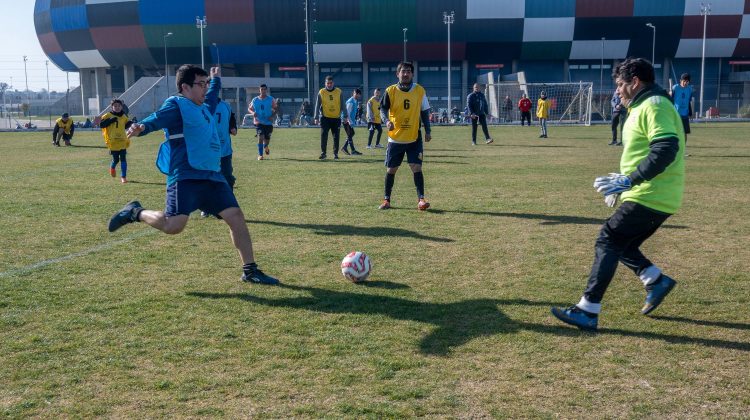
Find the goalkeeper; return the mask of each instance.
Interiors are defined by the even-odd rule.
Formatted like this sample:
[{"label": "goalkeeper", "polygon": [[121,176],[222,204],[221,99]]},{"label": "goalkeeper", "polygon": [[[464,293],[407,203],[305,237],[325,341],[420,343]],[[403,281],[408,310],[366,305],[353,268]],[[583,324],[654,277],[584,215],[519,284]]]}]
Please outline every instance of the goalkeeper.
[{"label": "goalkeeper", "polygon": [[605,196],[605,203],[613,208],[619,196],[624,202],[603,225],[595,245],[595,256],[587,286],[580,301],[567,309],[552,308],[553,315],[564,322],[586,330],[596,330],[603,296],[613,277],[619,261],[632,270],[641,279],[646,291],[645,303],[641,311],[645,315],[657,308],[676,283],[641,253],[640,246],[673,214],[680,208],[683,194],[685,169],[683,160],[685,137],[680,117],[666,92],[654,83],[655,77],[651,63],[644,59],[635,58],[624,61],[614,69],[613,75],[624,106],[628,108],[629,115],[623,128],[624,149],[621,157],[620,172],[597,178],[593,186]]}]

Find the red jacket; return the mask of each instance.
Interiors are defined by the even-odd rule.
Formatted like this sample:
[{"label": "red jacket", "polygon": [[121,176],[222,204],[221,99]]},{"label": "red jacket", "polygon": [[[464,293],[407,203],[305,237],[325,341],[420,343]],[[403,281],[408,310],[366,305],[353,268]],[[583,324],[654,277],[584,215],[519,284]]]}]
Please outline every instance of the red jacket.
[{"label": "red jacket", "polygon": [[527,98],[523,98],[519,101],[518,105],[518,109],[519,108],[521,112],[528,112],[531,110],[532,104],[531,100]]}]

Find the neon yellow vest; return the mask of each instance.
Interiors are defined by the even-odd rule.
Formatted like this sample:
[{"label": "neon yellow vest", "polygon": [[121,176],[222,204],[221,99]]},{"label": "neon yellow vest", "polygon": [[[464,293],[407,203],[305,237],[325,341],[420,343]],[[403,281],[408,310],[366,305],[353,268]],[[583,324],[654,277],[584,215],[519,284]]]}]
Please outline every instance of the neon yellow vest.
[{"label": "neon yellow vest", "polygon": [[319,90],[319,95],[321,99],[321,104],[323,116],[329,118],[339,118],[341,114],[341,91],[339,88],[335,88],[331,91],[329,91],[324,88]]},{"label": "neon yellow vest", "polygon": [[415,83],[412,89],[408,92],[404,92],[399,89],[397,85],[392,85],[386,89],[389,98],[390,106],[388,113],[389,120],[393,123],[394,129],[388,131],[389,138],[400,143],[410,143],[416,141],[419,133],[421,105],[426,92],[423,87]]},{"label": "neon yellow vest", "polygon": [[107,113],[102,116],[102,120],[106,120],[113,117],[117,117],[117,121],[102,129],[103,136],[106,144],[110,150],[117,151],[126,149],[130,146],[130,141],[126,135],[125,124],[129,121],[125,114],[119,117],[111,113]]}]

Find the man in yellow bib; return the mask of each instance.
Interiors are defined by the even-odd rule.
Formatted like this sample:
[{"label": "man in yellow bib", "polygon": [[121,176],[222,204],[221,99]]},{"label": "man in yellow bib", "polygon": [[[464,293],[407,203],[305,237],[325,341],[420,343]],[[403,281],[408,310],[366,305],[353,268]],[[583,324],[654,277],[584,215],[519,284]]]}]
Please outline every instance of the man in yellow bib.
[{"label": "man in yellow bib", "polygon": [[53,133],[52,145],[59,147],[60,145],[60,139],[64,140],[66,147],[71,145],[70,140],[71,142],[75,129],[75,127],[72,119],[70,118],[68,113],[63,113],[61,117],[56,120]]},{"label": "man in yellow bib", "polygon": [[386,127],[388,131],[388,143],[385,160],[386,171],[384,200],[379,209],[384,210],[390,208],[391,193],[395,180],[395,175],[405,156],[413,174],[418,197],[418,209],[424,211],[430,207],[424,196],[424,180],[422,171],[423,149],[422,136],[420,128],[423,124],[425,129],[424,141],[428,143],[431,139],[431,130],[429,122],[430,108],[425,89],[421,86],[413,82],[414,65],[410,62],[401,62],[397,68],[397,76],[400,82],[387,88],[381,103],[381,119],[386,122]]},{"label": "man in yellow bib", "polygon": [[344,98],[341,89],[334,87],[334,83],[333,76],[328,75],[325,79],[325,87],[320,90],[316,99],[315,112],[315,124],[320,123],[321,129],[321,151],[320,160],[326,159],[328,132],[330,130],[333,137],[333,143],[334,160],[338,160],[340,129],[343,120],[346,125],[349,121],[344,110]]}]

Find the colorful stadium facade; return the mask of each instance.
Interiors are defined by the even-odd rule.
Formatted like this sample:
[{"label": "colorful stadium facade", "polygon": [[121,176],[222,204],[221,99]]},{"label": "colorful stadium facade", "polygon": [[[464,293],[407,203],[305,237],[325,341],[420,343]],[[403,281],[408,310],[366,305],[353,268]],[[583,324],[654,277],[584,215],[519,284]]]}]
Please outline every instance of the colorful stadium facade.
[{"label": "colorful stadium facade", "polygon": [[[608,75],[613,63],[628,56],[655,57],[659,81],[664,83],[683,72],[692,72],[694,85],[699,79],[703,32],[702,2],[695,0],[36,0],[34,19],[39,40],[48,58],[64,71],[78,71],[106,81],[112,92],[122,92],[138,76],[161,74],[165,63],[165,42],[168,42],[168,63],[200,63],[200,30],[196,28],[196,16],[207,17],[203,50],[207,63],[221,62],[227,66],[225,73],[238,76],[306,78],[306,9],[309,16],[315,87],[321,76],[334,71],[340,86],[382,86],[393,81],[392,66],[406,54],[409,59],[417,62],[419,81],[446,96],[447,25],[443,23],[443,12],[455,12],[455,22],[450,26],[452,82],[464,92],[475,76],[491,70],[502,75],[524,70],[528,81],[547,82],[588,80],[604,91],[613,87]],[[750,60],[750,0],[712,0],[706,28],[706,97],[715,99],[727,92],[745,92]],[[604,85],[598,83],[605,68]],[[175,34],[166,41],[165,33]]]}]

